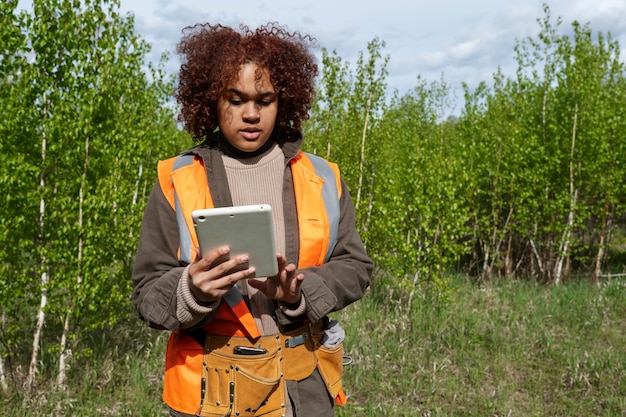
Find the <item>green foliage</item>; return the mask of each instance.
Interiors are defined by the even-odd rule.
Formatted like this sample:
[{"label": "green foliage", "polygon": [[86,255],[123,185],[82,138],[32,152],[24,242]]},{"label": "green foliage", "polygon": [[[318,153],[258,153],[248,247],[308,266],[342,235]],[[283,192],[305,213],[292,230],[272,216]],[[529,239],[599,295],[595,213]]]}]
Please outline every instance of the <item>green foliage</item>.
[{"label": "green foliage", "polygon": [[419,280],[430,281],[442,276],[464,250],[458,240],[467,233],[464,225],[469,218],[458,198],[465,180],[462,168],[449,143],[454,141],[454,127],[440,120],[439,114],[447,109],[440,108],[441,98],[448,94],[448,87],[444,82],[428,84],[418,78],[418,85],[412,92],[401,98],[394,98],[386,112],[380,126],[385,135],[376,155],[380,159],[370,228],[365,236],[370,251],[380,266],[407,278],[406,284],[414,287]]},{"label": "green foliage", "polygon": [[349,63],[343,63],[334,51],[331,55],[324,49],[322,57],[323,65],[322,76],[318,88],[318,97],[314,105],[311,118],[305,126],[306,141],[304,146],[311,151],[338,163],[342,169],[342,175],[353,193],[365,193],[369,184],[363,184],[360,180],[375,173],[375,152],[381,130],[378,125],[385,106],[385,78],[387,74],[386,66],[389,58],[382,56],[381,50],[386,43],[374,38],[368,45],[368,56],[360,52],[355,72],[350,69]]},{"label": "green foliage", "polygon": [[619,46],[609,37],[599,34],[595,42],[588,26],[572,23],[573,37],[559,34],[560,19],[553,23],[546,6],[546,17],[539,21],[541,30],[537,40],[530,38],[519,43],[515,49],[519,66],[516,79],[505,79],[501,73],[495,73],[492,92],[483,85],[474,94],[466,90],[466,105],[460,124],[463,138],[469,145],[467,157],[472,161],[473,181],[469,194],[475,197],[473,205],[475,245],[472,270],[489,279],[496,273],[506,276],[534,274],[547,281],[559,280],[567,276],[569,265],[590,266],[590,259],[599,257],[598,262],[606,260],[598,249],[606,244],[606,237],[615,221],[615,209],[623,205],[624,172],[609,168],[619,165],[615,151],[624,149],[624,140],[614,133],[625,129],[619,109],[623,104],[624,66],[619,59]]},{"label": "green foliage", "polygon": [[[32,322],[43,295],[47,296],[46,315],[54,320],[70,317],[70,339],[77,343],[77,336],[82,330],[102,327],[119,319],[130,292],[129,276],[145,199],[154,181],[156,158],[172,154],[185,145],[167,103],[173,82],[160,68],[146,67],[144,58],[150,48],[134,31],[133,19],[119,16],[117,1],[91,1],[35,0],[31,11],[16,12],[15,2],[3,3],[0,79],[2,84],[0,106],[4,116],[0,122],[0,192],[9,198],[1,201],[0,231],[0,303],[3,315],[2,328],[7,338],[3,355],[24,354],[16,329],[20,325],[33,330]],[[44,347],[58,345],[61,331],[45,335]],[[45,273],[48,278],[40,284],[40,276]],[[16,357],[15,363],[23,362],[23,357]]]}]

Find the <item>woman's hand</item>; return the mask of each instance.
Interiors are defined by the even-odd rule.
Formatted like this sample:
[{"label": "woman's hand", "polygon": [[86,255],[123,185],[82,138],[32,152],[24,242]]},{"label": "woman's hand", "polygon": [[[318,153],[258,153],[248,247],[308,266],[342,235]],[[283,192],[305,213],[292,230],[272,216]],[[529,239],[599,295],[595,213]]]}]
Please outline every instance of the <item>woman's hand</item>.
[{"label": "woman's hand", "polygon": [[301,273],[296,274],[296,268],[294,264],[287,264],[287,260],[280,252],[277,256],[279,274],[264,280],[250,279],[248,282],[251,286],[259,290],[268,298],[284,302],[290,304],[294,304],[300,302],[301,296],[301,285],[305,275]]},{"label": "woman's hand", "polygon": [[239,281],[247,277],[256,271],[253,267],[247,268],[233,273],[233,269],[247,263],[249,259],[247,255],[243,255],[232,259],[227,259],[230,249],[227,247],[222,247],[207,253],[204,257],[200,257],[199,252],[195,262],[190,265],[189,274],[189,287],[192,294],[198,301],[209,303],[217,301],[223,296]]}]

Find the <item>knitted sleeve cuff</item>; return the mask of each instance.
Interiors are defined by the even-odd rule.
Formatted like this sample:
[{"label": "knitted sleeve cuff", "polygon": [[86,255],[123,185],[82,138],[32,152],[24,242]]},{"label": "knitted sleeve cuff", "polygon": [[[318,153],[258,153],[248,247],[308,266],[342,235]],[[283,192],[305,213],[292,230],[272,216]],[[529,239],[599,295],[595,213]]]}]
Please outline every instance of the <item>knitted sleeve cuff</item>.
[{"label": "knitted sleeve cuff", "polygon": [[278,303],[280,310],[288,317],[294,318],[302,315],[306,313],[306,301],[303,293],[298,304],[289,304],[281,302]]},{"label": "knitted sleeve cuff", "polygon": [[176,314],[182,328],[187,328],[196,324],[209,314],[219,307],[221,300],[219,299],[214,302],[207,305],[203,305],[196,300],[189,289],[189,265],[183,271],[182,275],[178,283],[177,292],[177,303]]}]

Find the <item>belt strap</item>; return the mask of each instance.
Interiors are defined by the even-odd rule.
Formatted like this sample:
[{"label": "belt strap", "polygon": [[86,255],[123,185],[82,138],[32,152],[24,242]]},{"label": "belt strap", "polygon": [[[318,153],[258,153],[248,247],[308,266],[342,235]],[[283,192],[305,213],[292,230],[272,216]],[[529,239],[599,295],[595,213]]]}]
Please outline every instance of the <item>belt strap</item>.
[{"label": "belt strap", "polygon": [[[294,348],[301,345],[306,343],[309,338],[309,333],[302,333],[302,334],[285,339],[285,346],[288,348]],[[208,333],[202,328],[192,330],[187,330],[186,333],[194,339],[200,346],[204,347],[206,337]]]},{"label": "belt strap", "polygon": [[291,337],[285,340],[285,344],[287,348],[294,348],[305,343],[308,339],[309,337],[309,333],[307,332],[308,333],[303,333],[299,335]]},{"label": "belt strap", "polygon": [[[290,348],[294,348],[306,343],[309,340],[312,328],[309,324],[298,323],[298,327],[291,329],[282,328],[281,334],[294,333],[292,332],[302,331],[302,333],[285,339],[285,347]],[[204,348],[206,336],[208,335],[204,327],[191,330],[185,330],[185,333],[194,339],[198,344]]]}]

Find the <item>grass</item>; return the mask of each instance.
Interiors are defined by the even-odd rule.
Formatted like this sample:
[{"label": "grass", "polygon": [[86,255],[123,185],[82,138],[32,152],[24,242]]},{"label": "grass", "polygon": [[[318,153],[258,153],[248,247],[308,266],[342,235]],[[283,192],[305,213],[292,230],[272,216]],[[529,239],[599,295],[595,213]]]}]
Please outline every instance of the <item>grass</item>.
[{"label": "grass", "polygon": [[482,288],[461,280],[455,282],[451,303],[433,303],[425,296],[406,306],[401,295],[374,288],[373,294],[342,314],[350,335],[347,350],[355,358],[356,366],[347,369],[345,381],[349,391],[350,405],[339,412],[343,416],[626,416],[626,301],[624,284],[614,283],[598,288],[582,282],[573,282],[554,288],[547,288],[527,282],[511,282]]},{"label": "grass", "polygon": [[[346,368],[344,384],[350,402],[337,410],[338,416],[498,416],[626,416],[626,286],[620,280],[594,287],[587,282],[571,281],[557,287],[545,287],[529,282],[508,282],[483,286],[458,278],[453,281],[449,301],[437,302],[424,293],[413,298],[410,306],[406,294],[375,285],[365,299],[334,315],[340,318],[347,332],[346,353],[353,357],[354,363]],[[91,353],[75,356],[69,375],[70,382],[65,390],[51,390],[43,375],[37,393],[27,395],[15,388],[0,397],[0,416],[166,416],[166,411],[159,401],[167,333],[145,329],[132,317],[113,331],[86,335],[83,343]]]}]

